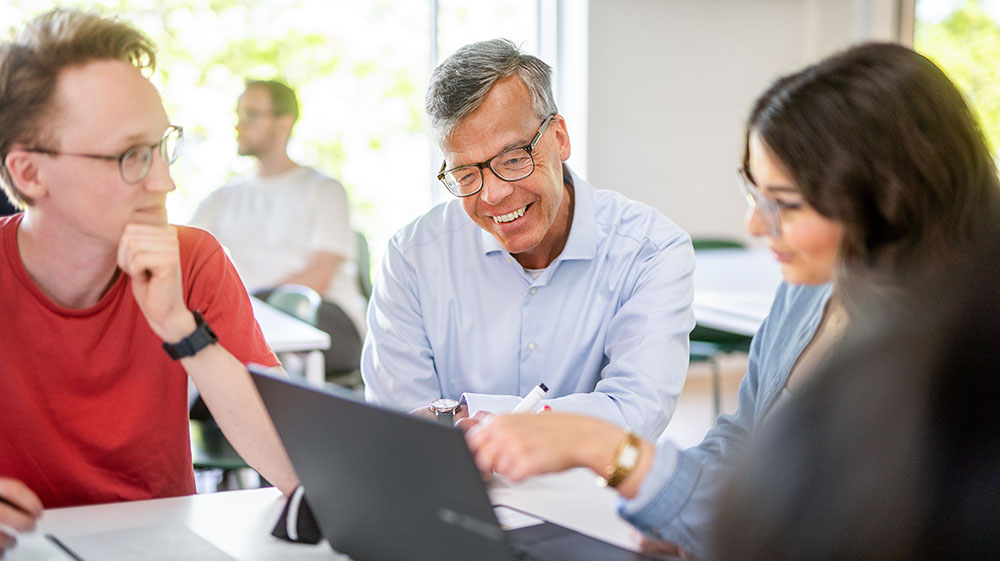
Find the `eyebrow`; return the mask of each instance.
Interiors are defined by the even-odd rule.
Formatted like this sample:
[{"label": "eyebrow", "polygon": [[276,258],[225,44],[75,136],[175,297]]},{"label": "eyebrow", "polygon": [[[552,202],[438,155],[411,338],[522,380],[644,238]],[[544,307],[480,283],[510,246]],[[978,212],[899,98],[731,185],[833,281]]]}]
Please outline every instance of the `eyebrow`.
[{"label": "eyebrow", "polygon": [[153,142],[145,142],[148,137],[146,132],[137,132],[129,135],[121,140],[121,144],[126,144],[125,150],[141,145],[149,146],[159,142],[163,135],[171,125],[168,123],[159,134]]},{"label": "eyebrow", "polygon": [[[526,147],[530,143],[530,139],[526,140],[519,140],[509,143],[501,148],[489,158],[491,159],[512,150]],[[445,162],[446,169],[456,169],[467,166],[475,165],[475,163],[471,162],[450,167],[447,167],[447,158],[445,158]]]}]

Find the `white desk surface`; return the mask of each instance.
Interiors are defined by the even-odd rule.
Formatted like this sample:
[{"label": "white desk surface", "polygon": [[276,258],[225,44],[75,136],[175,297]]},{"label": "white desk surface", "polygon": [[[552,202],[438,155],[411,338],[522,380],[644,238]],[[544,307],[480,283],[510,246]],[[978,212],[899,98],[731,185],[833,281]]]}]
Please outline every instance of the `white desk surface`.
[{"label": "white desk surface", "polygon": [[776,290],[782,279],[779,265],[766,249],[716,249],[696,252],[697,264],[694,275],[694,311],[696,320],[699,325],[742,335],[753,336],[768,314]]},{"label": "white desk surface", "polygon": [[[48,532],[62,538],[163,524],[183,524],[231,556],[242,561],[279,559],[300,560],[347,560],[331,550],[324,541],[315,546],[292,544],[269,535],[285,501],[276,489],[268,488],[142,501],[49,510],[44,513],[37,532],[22,538],[18,546],[10,552],[4,561],[51,560],[65,561],[71,559],[43,536]],[[538,477],[516,484],[498,480],[491,484],[490,494],[493,504],[504,504],[525,510],[560,524],[634,550],[638,535],[616,513],[616,495],[612,490],[596,487],[592,472],[578,469],[562,473]]]},{"label": "white desk surface", "polygon": [[257,298],[250,296],[254,315],[261,328],[266,341],[275,352],[299,352],[317,350],[324,350],[330,347],[330,336],[325,332],[309,324],[279,310]]}]

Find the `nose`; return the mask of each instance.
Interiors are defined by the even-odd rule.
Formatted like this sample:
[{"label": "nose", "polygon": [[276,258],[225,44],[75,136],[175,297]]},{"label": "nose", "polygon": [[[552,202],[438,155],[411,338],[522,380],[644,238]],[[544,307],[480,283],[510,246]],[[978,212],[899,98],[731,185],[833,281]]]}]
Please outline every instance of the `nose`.
[{"label": "nose", "polygon": [[169,171],[169,167],[167,163],[158,151],[154,151],[153,158],[149,172],[143,182],[145,189],[150,191],[168,193],[176,189],[176,186],[173,181]]},{"label": "nose", "polygon": [[480,197],[482,201],[490,205],[497,205],[513,191],[513,184],[502,180],[495,175],[490,168],[482,169],[483,175],[483,186],[480,192]]},{"label": "nose", "polygon": [[744,226],[748,233],[755,237],[758,237],[773,234],[772,230],[763,216],[756,206],[748,206],[744,220]]}]

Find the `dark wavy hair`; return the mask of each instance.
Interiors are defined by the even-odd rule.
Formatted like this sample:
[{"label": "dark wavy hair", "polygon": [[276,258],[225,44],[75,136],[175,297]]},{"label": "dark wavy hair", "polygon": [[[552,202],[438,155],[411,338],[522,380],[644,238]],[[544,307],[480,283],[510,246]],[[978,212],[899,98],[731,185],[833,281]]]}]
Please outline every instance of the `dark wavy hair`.
[{"label": "dark wavy hair", "polygon": [[155,45],[148,36],[124,21],[74,9],[54,9],[39,16],[28,23],[19,36],[10,41],[0,43],[0,184],[20,207],[32,203],[12,183],[3,163],[14,142],[33,143],[41,141],[46,134],[52,134],[43,127],[51,120],[44,118],[49,114],[59,76],[64,69],[97,60],[119,60],[128,62],[143,70],[151,72],[155,67]]},{"label": "dark wavy hair", "polygon": [[842,224],[844,233],[836,277],[842,284],[895,286],[904,274],[919,273],[928,267],[945,268],[951,257],[965,254],[996,235],[1000,204],[1000,186],[996,166],[980,126],[959,90],[933,62],[908,48],[896,44],[865,43],[841,52],[797,72],[778,79],[757,101],[748,118],[744,168],[748,165],[749,138],[755,132],[796,182],[806,202],[820,214]]}]

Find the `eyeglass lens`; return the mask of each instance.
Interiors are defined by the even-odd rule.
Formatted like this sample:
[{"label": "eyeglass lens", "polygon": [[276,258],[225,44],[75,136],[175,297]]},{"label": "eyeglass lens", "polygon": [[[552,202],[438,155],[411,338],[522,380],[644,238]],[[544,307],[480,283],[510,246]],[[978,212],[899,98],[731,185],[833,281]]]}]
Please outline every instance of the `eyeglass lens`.
[{"label": "eyeglass lens", "polygon": [[159,150],[161,156],[167,165],[174,163],[179,155],[182,142],[182,133],[180,127],[172,127],[155,146],[136,146],[130,149],[123,155],[120,163],[122,176],[128,183],[137,183],[146,177],[152,165],[153,152],[154,148]]},{"label": "eyeglass lens", "polygon": [[[499,178],[508,181],[515,181],[526,178],[533,172],[533,160],[529,151],[524,148],[519,148],[502,153],[489,161],[488,166]],[[444,174],[444,181],[449,190],[459,196],[472,194],[479,190],[484,180],[482,167],[476,165],[468,165],[450,171]]]},{"label": "eyeglass lens", "polygon": [[777,236],[780,232],[780,217],[777,204],[763,195],[751,181],[744,170],[738,168],[737,173],[739,186],[751,209],[756,209],[764,219],[768,227],[771,234]]}]

